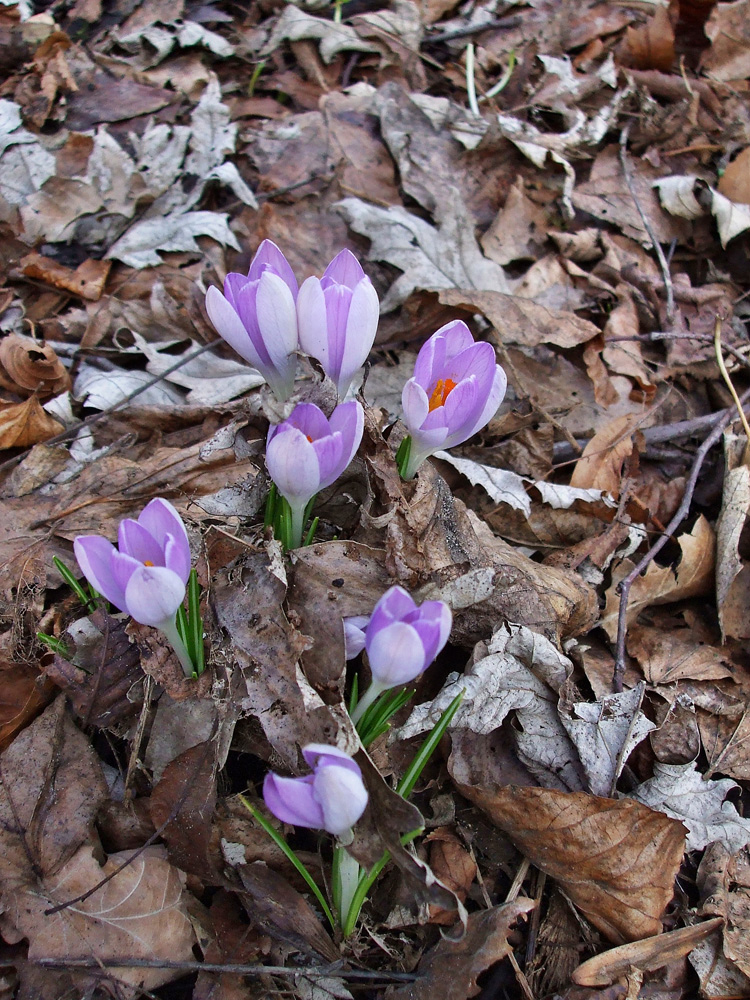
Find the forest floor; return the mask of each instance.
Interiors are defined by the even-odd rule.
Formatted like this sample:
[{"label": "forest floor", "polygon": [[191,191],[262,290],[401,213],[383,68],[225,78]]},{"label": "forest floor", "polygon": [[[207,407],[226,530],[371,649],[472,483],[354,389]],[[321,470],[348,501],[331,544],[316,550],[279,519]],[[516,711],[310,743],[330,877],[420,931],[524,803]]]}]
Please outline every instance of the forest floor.
[{"label": "forest floor", "polygon": [[[750,0],[368,0],[235,3],[230,0],[3,0],[0,9],[0,257],[0,997],[234,1000],[282,995],[308,1000],[383,996],[391,1000],[750,997],[750,654],[750,448],[738,412],[750,391]],[[366,410],[363,443],[344,477],[318,497],[316,542],[285,555],[264,524],[266,432],[289,412],[216,334],[205,311],[206,289],[247,266],[263,238],[283,249],[300,282],[351,248],[380,295],[381,319],[360,398]],[[311,742],[358,750],[345,707],[359,660],[346,664],[342,618],[367,614],[391,583],[453,608],[451,639],[389,731],[359,755],[371,801],[351,847],[366,866],[392,852],[352,935],[343,940],[289,860],[254,817],[265,772],[305,774],[299,748]],[[71,543],[82,534],[117,538],[117,525],[156,497],[168,498],[186,522],[200,586],[207,670],[188,680],[160,633],[101,607],[89,614],[53,559],[79,575]],[[472,440],[425,462],[414,482],[401,482],[394,463],[403,388],[425,339],[456,318],[495,348],[509,385],[499,412]],[[393,788],[459,687],[465,698],[406,805]],[[331,883],[331,838],[286,826],[286,839],[323,889]],[[336,403],[318,365],[303,359],[295,400]],[[407,849],[398,840],[417,826],[425,830]]]}]

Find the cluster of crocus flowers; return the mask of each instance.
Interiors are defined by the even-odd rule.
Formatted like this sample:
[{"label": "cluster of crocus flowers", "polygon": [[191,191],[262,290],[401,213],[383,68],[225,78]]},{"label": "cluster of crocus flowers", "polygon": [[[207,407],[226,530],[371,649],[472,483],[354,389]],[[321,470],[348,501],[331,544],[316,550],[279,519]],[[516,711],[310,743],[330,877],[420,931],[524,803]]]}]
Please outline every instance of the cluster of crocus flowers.
[{"label": "cluster of crocus flowers", "polygon": [[82,571],[91,586],[119,610],[128,614],[137,622],[158,628],[166,635],[176,652],[186,675],[193,676],[194,666],[178,630],[176,622],[177,613],[182,606],[191,569],[191,555],[186,529],[177,511],[166,499],[156,498],[147,505],[136,520],[125,519],[119,524],[117,549],[108,539],[98,535],[80,536],[74,540],[74,551]]},{"label": "cluster of crocus flowers", "polygon": [[475,342],[469,329],[463,321],[454,321],[440,328],[419,350],[413,377],[404,386],[402,397],[403,417],[408,433],[403,450],[405,454],[402,473],[404,479],[412,479],[422,462],[435,452],[456,446],[471,437],[493,417],[505,394],[507,380],[504,371],[496,362],[494,348],[487,342]]},{"label": "cluster of crocus flowers", "polygon": [[223,293],[213,286],[206,294],[206,310],[216,330],[238,354],[261,373],[278,399],[283,402],[292,394],[297,366],[296,351],[301,350],[318,360],[326,374],[335,382],[340,397],[344,398],[355,374],[364,363],[372,347],[378,325],[379,309],[377,293],[357,260],[349,250],[342,250],[327,267],[322,278],[309,277],[299,289],[293,270],[281,250],[271,240],[263,240],[252,261],[247,275],[234,272],[226,276]]}]

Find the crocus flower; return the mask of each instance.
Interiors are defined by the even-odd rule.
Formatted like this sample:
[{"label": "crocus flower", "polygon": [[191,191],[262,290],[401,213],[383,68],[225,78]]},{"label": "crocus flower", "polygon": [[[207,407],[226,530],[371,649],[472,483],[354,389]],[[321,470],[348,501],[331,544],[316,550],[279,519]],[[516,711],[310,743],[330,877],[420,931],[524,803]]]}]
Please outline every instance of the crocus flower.
[{"label": "crocus flower", "polygon": [[411,479],[425,458],[437,451],[450,448],[467,440],[491,419],[504,397],[507,381],[504,371],[496,362],[494,348],[487,342],[475,342],[466,324],[459,320],[443,326],[420,349],[416,362],[414,375],[404,386],[402,397],[404,419],[411,441],[408,461],[403,472],[404,479]]},{"label": "crocus flower", "polygon": [[319,360],[325,372],[336,384],[340,398],[344,398],[354,376],[364,363],[372,347],[377,329],[379,310],[377,293],[355,256],[345,248],[329,264],[322,278],[310,277],[302,284],[297,301],[300,347],[308,354]]},{"label": "crocus flower", "polygon": [[80,536],[74,540],[74,551],[80,567],[89,583],[112,604],[142,624],[157,627],[165,633],[174,647],[187,675],[192,676],[193,667],[176,627],[176,614],[183,601],[191,567],[190,547],[185,527],[177,511],[168,501],[157,497],[147,505],[136,520],[124,519],[119,526],[117,548],[105,538],[97,535]]},{"label": "crocus flower", "polygon": [[272,773],[266,776],[263,787],[263,795],[267,808],[281,821],[298,826],[324,830],[341,839],[350,840],[350,829],[362,815],[367,805],[368,795],[363,782],[360,768],[352,758],[336,747],[318,744],[308,744],[301,752],[314,773],[305,777],[288,778]]},{"label": "crocus flower", "polygon": [[376,604],[366,630],[365,644],[372,676],[371,686],[357,705],[353,718],[357,723],[369,706],[384,690],[408,683],[418,677],[432,662],[447,642],[452,627],[452,614],[448,605],[441,601],[426,601],[420,607],[402,587],[394,586],[387,591]]},{"label": "crocus flower", "polygon": [[366,639],[365,637],[367,625],[370,619],[369,615],[365,616],[350,616],[343,619],[345,647],[345,656],[347,660],[354,659],[365,647]]},{"label": "crocus flower", "polygon": [[359,401],[352,400],[336,407],[329,420],[315,404],[303,403],[297,405],[287,420],[270,428],[267,440],[266,464],[269,473],[279,492],[288,501],[292,514],[292,548],[301,545],[305,509],[312,498],[321,490],[333,484],[349,465],[361,441],[364,425],[364,413]]},{"label": "crocus flower", "polygon": [[263,240],[253,259],[247,275],[233,272],[225,276],[223,296],[217,287],[210,287],[206,296],[206,310],[216,330],[240,356],[261,373],[279,400],[283,402],[292,394],[296,369],[296,353],[298,346],[298,332],[295,302],[298,291],[297,282],[291,267],[280,249],[271,240]]}]

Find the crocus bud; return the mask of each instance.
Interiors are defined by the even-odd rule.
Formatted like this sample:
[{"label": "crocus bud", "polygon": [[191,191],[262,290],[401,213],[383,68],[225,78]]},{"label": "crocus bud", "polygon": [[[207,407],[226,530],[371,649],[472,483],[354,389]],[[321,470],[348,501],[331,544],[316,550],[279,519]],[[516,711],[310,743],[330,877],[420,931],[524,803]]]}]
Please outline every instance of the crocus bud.
[{"label": "crocus bud", "polygon": [[325,372],[336,384],[340,399],[344,398],[355,374],[365,362],[374,342],[379,316],[379,306],[377,293],[354,255],[345,248],[330,263],[321,279],[310,277],[301,286],[297,302],[300,347],[308,354],[319,360]]},{"label": "crocus bud", "polygon": [[319,491],[331,485],[344,471],[350,463],[360,444],[364,427],[364,413],[359,401],[352,400],[336,407],[329,420],[315,404],[298,404],[287,420],[270,428],[267,440],[266,464],[269,473],[279,492],[289,503],[292,513],[292,535],[294,548],[300,544],[306,505]]},{"label": "crocus bud", "polygon": [[354,659],[365,647],[365,631],[370,618],[369,614],[366,616],[351,616],[343,619],[345,647],[345,656],[347,660]]},{"label": "crocus bud", "polygon": [[121,522],[118,533],[118,548],[100,535],[80,536],[74,540],[75,555],[86,578],[93,587],[118,609],[127,613],[137,622],[159,628],[167,634],[189,677],[194,671],[175,626],[175,616],[183,601],[191,567],[190,547],[185,527],[177,511],[168,501],[158,497],[147,505],[136,520],[126,519]]},{"label": "crocus bud", "polygon": [[335,747],[318,744],[309,744],[301,751],[313,774],[299,778],[286,778],[270,772],[266,777],[263,788],[263,795],[267,808],[281,821],[297,826],[325,830],[337,837],[347,839],[352,827],[362,815],[367,805],[368,795],[363,782],[360,768],[347,754]]},{"label": "crocus bud", "polygon": [[261,373],[278,399],[283,402],[293,391],[298,343],[297,315],[295,303],[298,291],[297,282],[291,267],[280,249],[271,240],[264,240],[253,258],[247,275],[231,272],[225,278],[223,295],[216,286],[209,288],[206,297],[206,310],[216,330],[239,355]]},{"label": "crocus bud", "polygon": [[461,321],[454,321],[440,328],[423,346],[418,355],[413,376],[404,386],[402,397],[405,424],[411,439],[409,458],[403,474],[405,479],[411,479],[425,458],[437,451],[450,448],[467,440],[491,419],[504,397],[507,381],[504,371],[496,362],[494,348],[486,342],[475,342],[466,324]]}]

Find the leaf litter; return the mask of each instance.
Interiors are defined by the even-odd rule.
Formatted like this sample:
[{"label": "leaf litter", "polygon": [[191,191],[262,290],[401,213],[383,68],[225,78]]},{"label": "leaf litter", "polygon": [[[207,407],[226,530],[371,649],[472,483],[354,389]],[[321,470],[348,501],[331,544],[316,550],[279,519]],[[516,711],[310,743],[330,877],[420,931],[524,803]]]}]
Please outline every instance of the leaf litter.
[{"label": "leaf litter", "polygon": [[[661,5],[384,3],[255,5],[85,2],[40,13],[8,0],[0,11],[0,43],[7,75],[0,103],[0,215],[5,234],[0,298],[0,593],[1,936],[7,956],[6,995],[166,996],[227,997],[282,989],[299,997],[434,997],[581,995],[750,997],[748,636],[747,444],[717,360],[714,329],[736,392],[748,390],[748,2]],[[380,297],[381,320],[362,397],[367,407],[364,441],[346,477],[319,497],[317,543],[285,556],[263,527],[265,433],[280,411],[257,373],[217,340],[204,308],[205,290],[246,265],[264,238],[280,244],[301,282],[346,245],[359,256]],[[351,849],[365,866],[393,854],[352,938],[333,936],[307,886],[236,796],[255,802],[267,768],[299,775],[304,744],[326,743],[357,755],[371,799]],[[185,519],[200,581],[208,672],[189,682],[155,630],[83,608],[52,560],[74,567],[71,541],[93,531],[111,537],[154,496],[168,497]],[[394,471],[402,389],[425,337],[456,318],[494,346],[510,382],[502,408],[470,443],[439,453],[407,484]],[[366,615],[390,583],[453,608],[452,639],[390,731],[364,754],[344,706],[351,687],[343,620]],[[465,697],[409,805],[393,789],[420,743],[459,690]],[[313,835],[289,833],[298,854],[327,882],[331,857]],[[298,398],[331,408],[334,400],[314,364],[304,370]],[[666,531],[666,545],[631,582],[625,608],[620,588]],[[420,825],[427,834],[405,848],[398,839]]]}]

